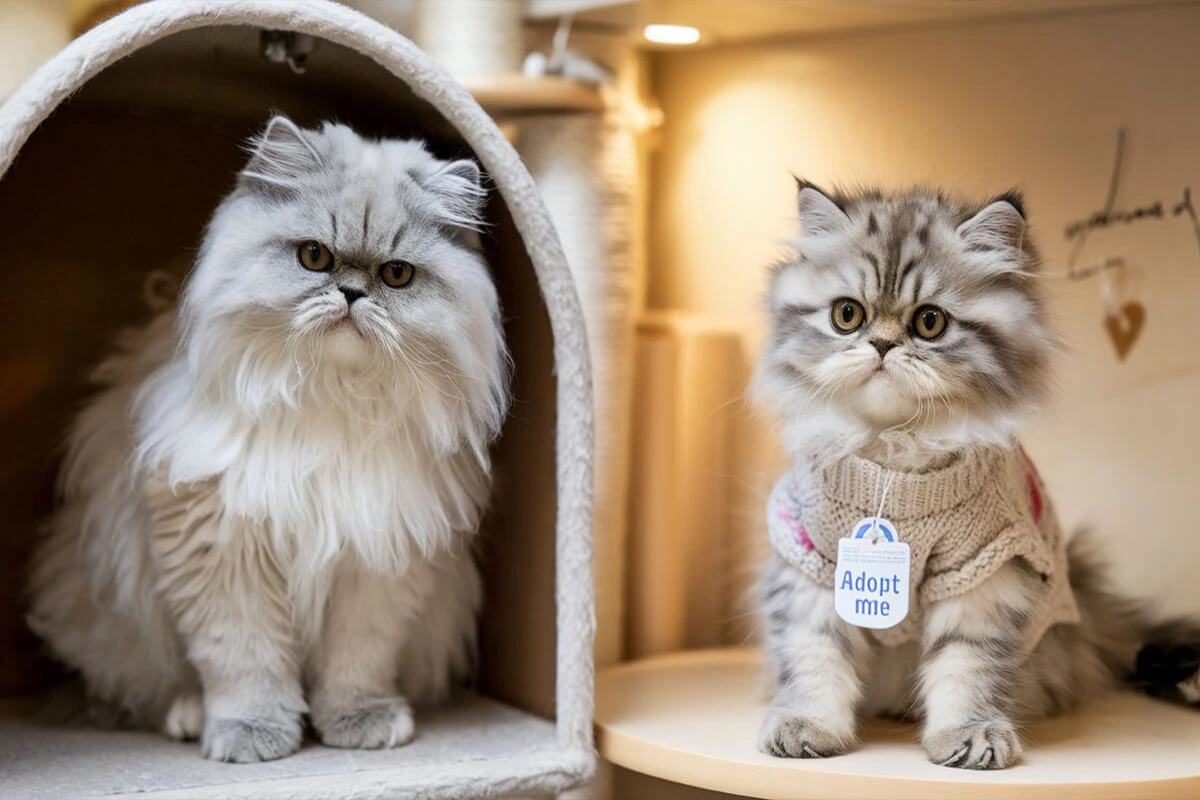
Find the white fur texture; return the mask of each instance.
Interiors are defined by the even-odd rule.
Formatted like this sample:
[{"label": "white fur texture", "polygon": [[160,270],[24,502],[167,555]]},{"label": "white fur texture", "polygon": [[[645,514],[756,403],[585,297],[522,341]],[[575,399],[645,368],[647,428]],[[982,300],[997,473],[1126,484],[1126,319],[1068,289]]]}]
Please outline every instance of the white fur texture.
[{"label": "white fur texture", "polygon": [[510,143],[470,94],[410,41],[388,27],[345,6],[325,0],[158,0],[136,6],[76,38],[0,106],[0,175],[7,171],[32,133],[63,102],[109,65],[173,34],[204,28],[219,38],[224,26],[292,30],[343,46],[372,60],[443,118],[477,156],[508,208],[537,280],[553,339],[554,371],[557,380],[555,409],[556,497],[556,721],[560,745],[556,751],[532,748],[520,758],[484,759],[477,748],[467,748],[449,774],[441,762],[421,768],[405,767],[369,773],[340,774],[318,782],[256,782],[243,793],[227,785],[209,790],[187,789],[187,798],[241,796],[268,797],[375,798],[415,792],[430,798],[457,798],[518,792],[555,793],[579,784],[593,773],[593,679],[594,595],[592,576],[592,509],[594,437],[591,366],[581,301],[560,243],[531,175]]},{"label": "white fur texture", "polygon": [[[353,747],[394,747],[414,735],[408,702],[439,701],[471,665],[481,588],[468,546],[489,489],[489,445],[506,413],[508,369],[495,290],[471,233],[482,197],[477,166],[436,161],[418,142],[367,142],[340,125],[306,132],[277,117],[257,141],[237,187],[216,210],[178,312],[163,313],[144,330],[127,333],[94,377],[102,389],[73,425],[62,479],[64,502],[35,561],[30,622],[64,661],[80,670],[91,695],[139,724],[157,725],[179,739],[197,735],[196,695],[203,696],[203,750],[212,759],[252,762],[284,756],[298,748],[305,711],[326,744]],[[309,272],[297,261],[297,246],[318,240],[334,254],[330,272]],[[380,265],[395,259],[416,264],[411,285],[393,289],[380,278]]]}]

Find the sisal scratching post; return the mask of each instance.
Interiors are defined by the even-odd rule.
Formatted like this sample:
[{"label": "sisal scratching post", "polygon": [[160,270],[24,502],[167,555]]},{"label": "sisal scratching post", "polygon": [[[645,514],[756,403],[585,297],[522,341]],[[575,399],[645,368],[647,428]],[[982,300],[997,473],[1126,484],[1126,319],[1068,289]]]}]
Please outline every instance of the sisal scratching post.
[{"label": "sisal scratching post", "polygon": [[518,0],[419,0],[416,9],[415,41],[444,69],[455,78],[520,73],[525,48],[522,26],[522,2]]},{"label": "sisal scratching post", "polygon": [[595,503],[597,615],[597,660],[599,664],[613,663],[622,656],[625,608],[623,571],[628,490],[630,413],[633,370],[633,332],[636,286],[633,254],[634,196],[637,166],[635,137],[616,113],[522,117],[519,148],[560,236],[581,297],[592,353],[597,426]]}]

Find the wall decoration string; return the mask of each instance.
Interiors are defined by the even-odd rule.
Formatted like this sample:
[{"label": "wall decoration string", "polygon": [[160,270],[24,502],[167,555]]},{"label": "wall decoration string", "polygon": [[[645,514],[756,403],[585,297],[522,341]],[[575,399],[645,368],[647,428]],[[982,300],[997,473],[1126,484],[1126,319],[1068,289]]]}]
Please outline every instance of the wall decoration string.
[{"label": "wall decoration string", "polygon": [[1116,209],[1123,169],[1128,133],[1124,126],[1118,130],[1116,150],[1105,202],[1101,210],[1085,218],[1068,223],[1064,232],[1065,238],[1073,243],[1067,262],[1067,280],[1082,281],[1098,276],[1102,278],[1101,288],[1105,311],[1104,325],[1120,361],[1127,358],[1143,329],[1146,319],[1146,309],[1136,298],[1140,274],[1121,256],[1111,255],[1099,261],[1081,265],[1077,262],[1092,231],[1149,220],[1187,217],[1195,234],[1198,254],[1200,251],[1200,219],[1193,201],[1190,186],[1184,186],[1180,201],[1168,203],[1161,200],[1126,210]]}]

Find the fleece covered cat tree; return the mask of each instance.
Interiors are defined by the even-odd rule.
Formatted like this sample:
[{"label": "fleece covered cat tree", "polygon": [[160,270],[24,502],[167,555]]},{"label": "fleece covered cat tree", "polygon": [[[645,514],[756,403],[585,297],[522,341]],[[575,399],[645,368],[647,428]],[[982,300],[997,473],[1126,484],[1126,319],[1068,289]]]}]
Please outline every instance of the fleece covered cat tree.
[{"label": "fleece covered cat tree", "polygon": [[[341,5],[320,0],[158,0],[134,8],[85,34],[46,64],[0,108],[0,225],[12,272],[0,292],[5,328],[0,363],[5,387],[0,422],[7,457],[0,495],[9,520],[0,555],[5,586],[18,586],[35,529],[50,507],[56,447],[83,388],[81,377],[119,326],[147,318],[142,288],[148,271],[187,265],[204,221],[243,159],[238,145],[276,109],[304,124],[335,118],[367,135],[424,138],[440,156],[477,156],[494,184],[485,246],[502,299],[515,367],[514,410],[496,447],[497,487],[479,551],[486,584],[478,692],[451,709],[418,715],[418,740],[401,749],[365,752],[307,746],[298,756],[267,764],[231,765],[203,761],[195,745],[179,745],[152,734],[55,729],[0,713],[0,795],[6,798],[421,798],[553,794],[580,784],[592,772],[592,393],[587,343],[579,298],[551,222],[526,169],[509,143],[472,97],[400,34]],[[0,608],[0,694],[19,697],[52,683],[36,643],[23,632],[19,594],[6,588]],[[271,48],[305,56],[291,62],[263,57]]]}]

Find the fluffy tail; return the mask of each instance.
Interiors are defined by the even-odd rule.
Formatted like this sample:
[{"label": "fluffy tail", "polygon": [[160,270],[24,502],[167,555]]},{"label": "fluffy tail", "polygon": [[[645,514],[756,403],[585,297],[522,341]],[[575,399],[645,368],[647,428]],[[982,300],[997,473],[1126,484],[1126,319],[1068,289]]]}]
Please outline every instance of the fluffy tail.
[{"label": "fluffy tail", "polygon": [[1153,696],[1200,707],[1200,629],[1194,622],[1177,622],[1155,627],[1137,656],[1131,681]]},{"label": "fluffy tail", "polygon": [[1087,531],[1072,537],[1069,547],[1070,582],[1080,609],[1083,633],[1111,674],[1153,696],[1200,707],[1200,620],[1181,619],[1162,622],[1155,622],[1145,606],[1113,592],[1106,567],[1095,554],[1092,537]]}]

